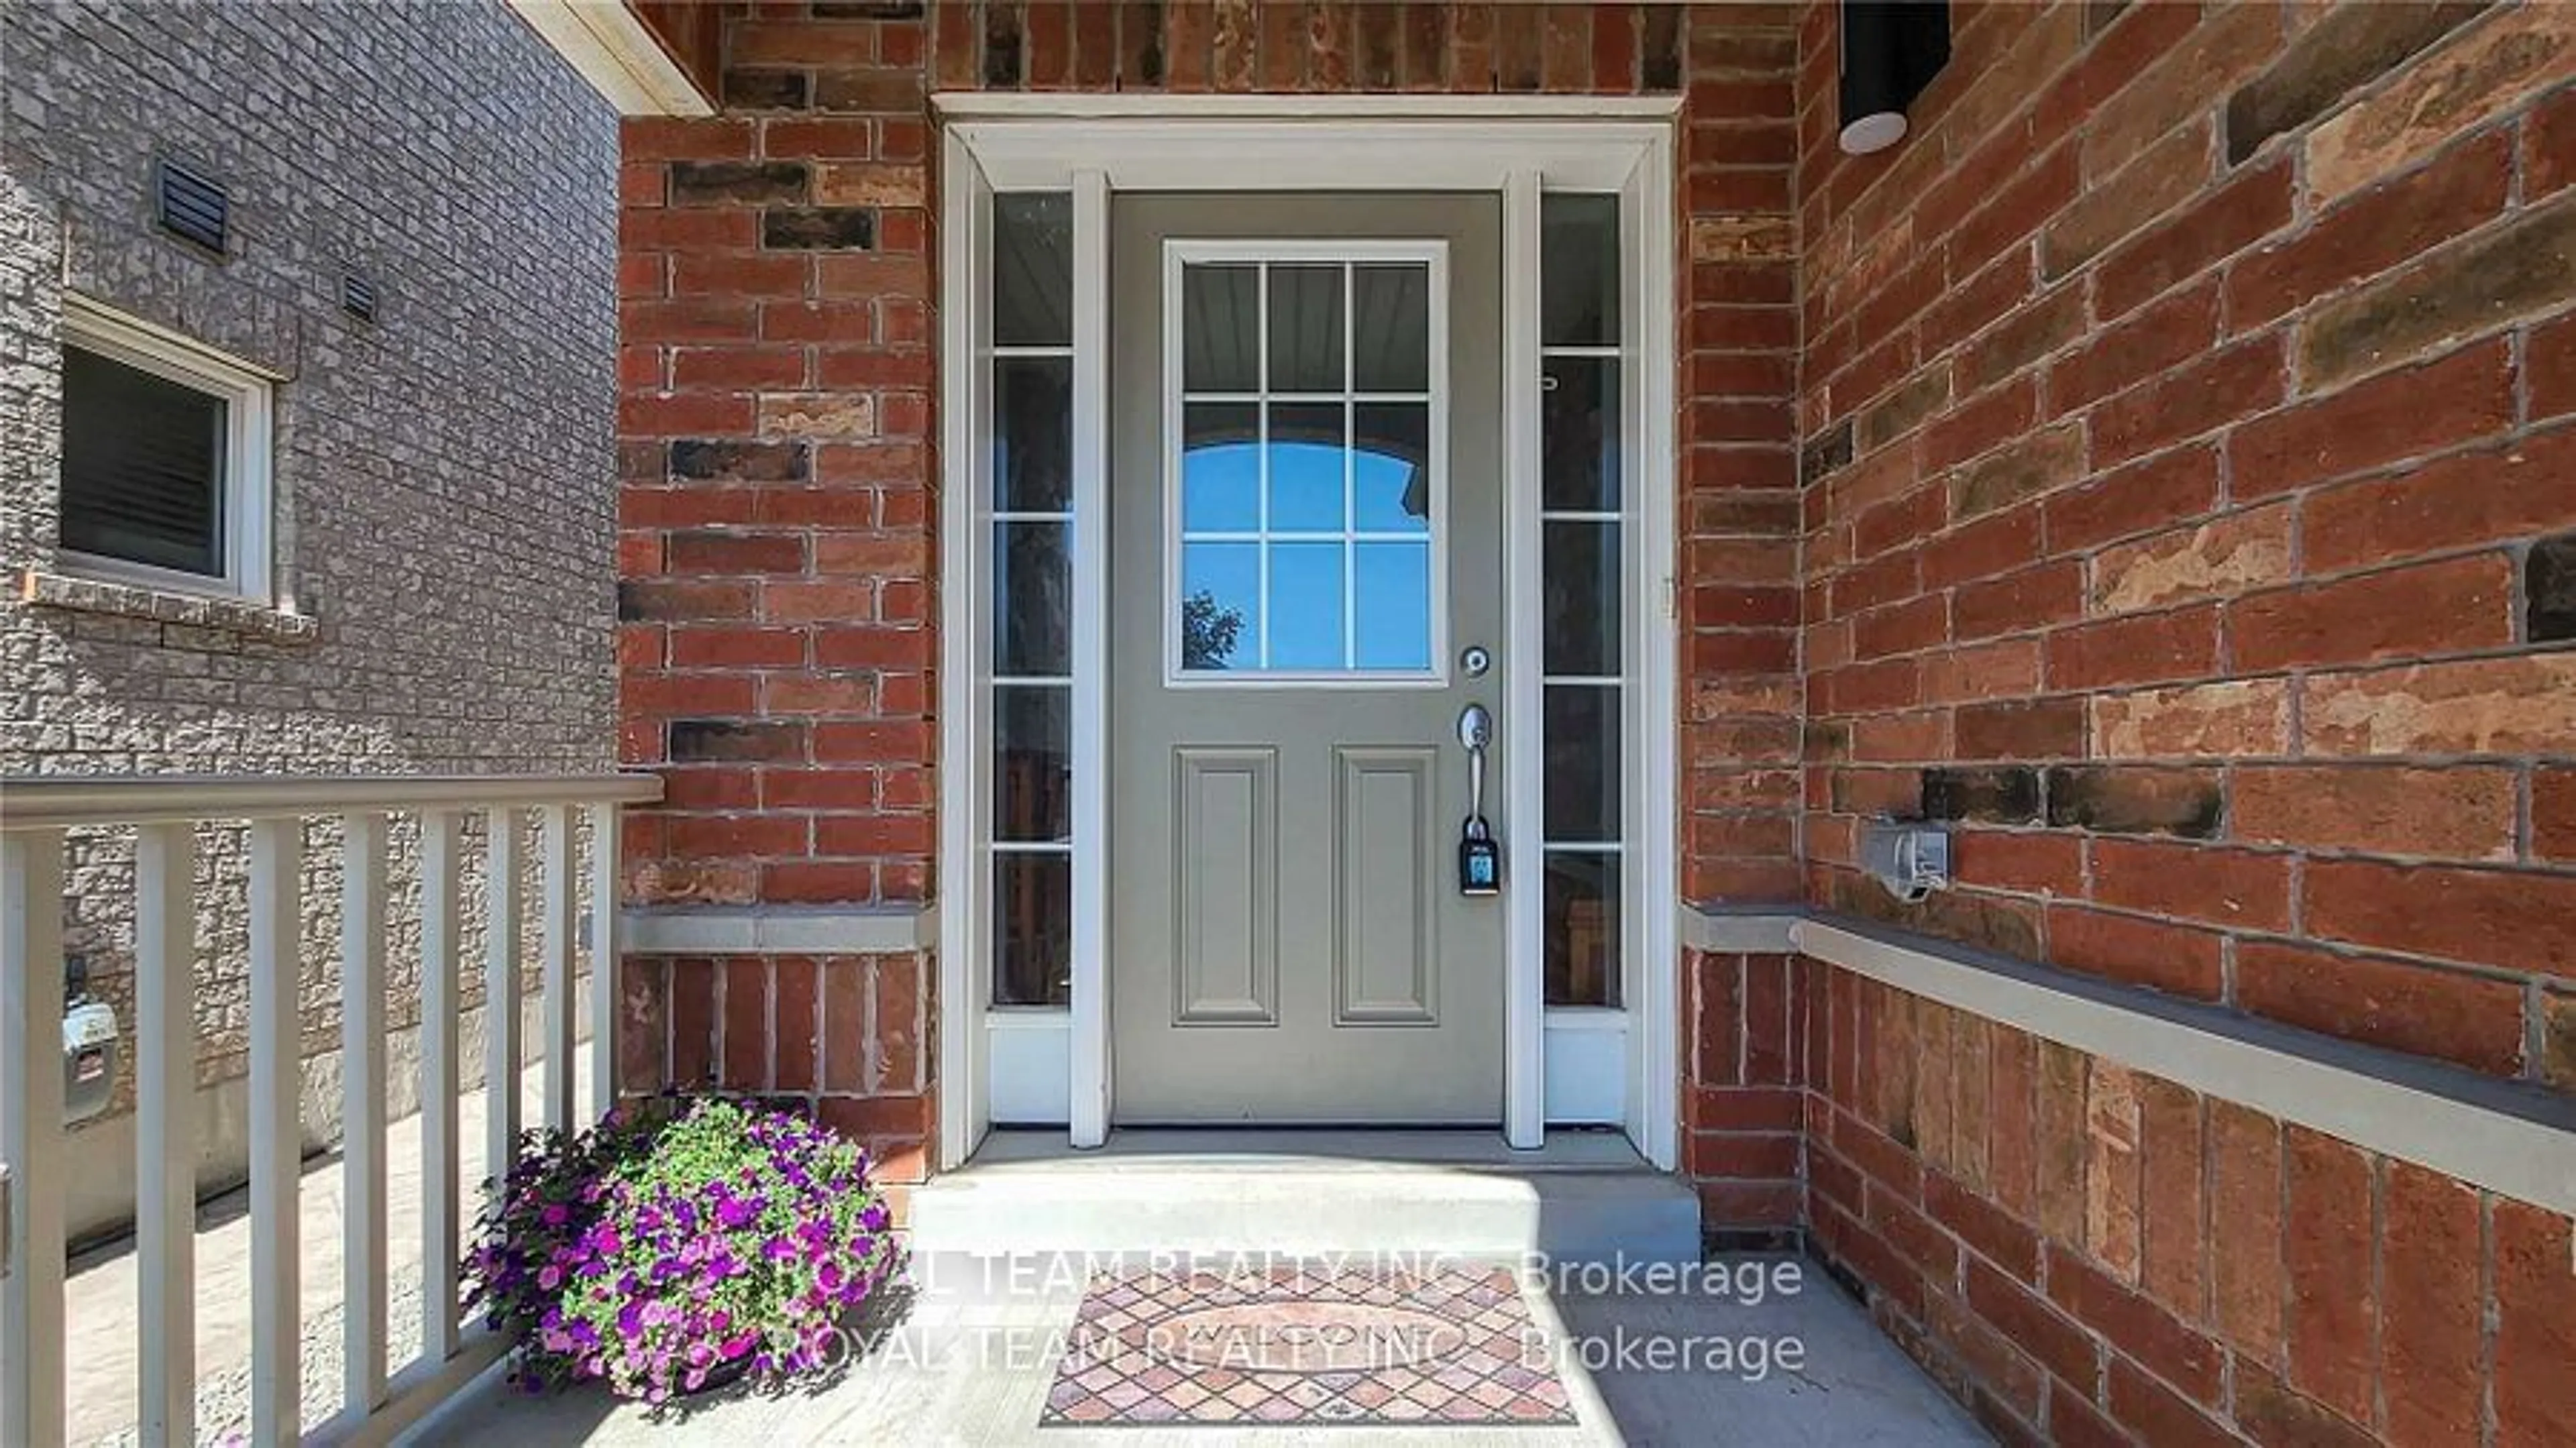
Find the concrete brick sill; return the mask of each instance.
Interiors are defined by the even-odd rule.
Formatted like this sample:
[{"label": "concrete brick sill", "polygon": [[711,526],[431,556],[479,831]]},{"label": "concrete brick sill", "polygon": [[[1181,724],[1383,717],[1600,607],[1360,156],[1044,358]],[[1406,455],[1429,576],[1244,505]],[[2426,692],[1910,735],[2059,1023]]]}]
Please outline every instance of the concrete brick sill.
[{"label": "concrete brick sill", "polygon": [[1722,953],[1799,953],[1896,988],[2346,1140],[2555,1211],[2576,1212],[2576,1100],[2536,1085],[2502,1080],[2444,1063],[2291,1027],[2204,1002],[2186,1000],[1835,913],[1789,906],[1737,911],[1684,910],[1682,938],[1691,948]]},{"label": "concrete brick sill", "polygon": [[935,946],[937,914],[934,907],[770,907],[629,909],[620,915],[623,949],[630,954],[733,955],[780,954],[808,955],[900,954]]},{"label": "concrete brick sill", "polygon": [[52,574],[29,568],[23,574],[20,598],[30,606],[104,615],[235,633],[279,644],[309,644],[319,639],[318,621],[309,615],[296,614],[245,600],[216,598],[113,581]]}]

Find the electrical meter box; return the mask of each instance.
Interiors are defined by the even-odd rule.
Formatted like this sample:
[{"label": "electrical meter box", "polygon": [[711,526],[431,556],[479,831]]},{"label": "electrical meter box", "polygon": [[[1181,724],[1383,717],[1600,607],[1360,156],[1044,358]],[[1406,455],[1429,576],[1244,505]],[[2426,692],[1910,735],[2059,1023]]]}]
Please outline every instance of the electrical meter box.
[{"label": "electrical meter box", "polygon": [[116,1075],[120,1029],[113,1009],[104,1003],[84,1000],[70,1005],[62,1020],[64,1063],[64,1117],[66,1124],[77,1123],[102,1113],[108,1105]]}]

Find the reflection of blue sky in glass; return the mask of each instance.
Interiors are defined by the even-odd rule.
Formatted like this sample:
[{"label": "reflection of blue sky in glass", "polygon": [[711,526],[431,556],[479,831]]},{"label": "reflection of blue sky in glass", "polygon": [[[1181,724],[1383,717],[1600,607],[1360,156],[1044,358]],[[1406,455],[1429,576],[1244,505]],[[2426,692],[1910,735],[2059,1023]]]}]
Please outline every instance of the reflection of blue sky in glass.
[{"label": "reflection of blue sky in glass", "polygon": [[1232,654],[1223,665],[1233,670],[1258,669],[1260,654],[1259,617],[1259,545],[1247,543],[1194,543],[1183,546],[1183,599],[1202,593],[1212,596],[1220,613],[1229,612],[1242,619],[1242,629]]},{"label": "reflection of blue sky in glass", "polygon": [[1249,442],[1190,448],[1183,456],[1183,527],[1190,532],[1236,531],[1249,532],[1258,530],[1258,446]]},{"label": "reflection of blue sky in glass", "polygon": [[1276,543],[1271,548],[1271,607],[1267,617],[1270,642],[1269,667],[1276,671],[1297,672],[1335,670],[1344,667],[1342,545],[1339,541],[1323,543]]},{"label": "reflection of blue sky in glass", "polygon": [[1344,490],[1341,406],[1333,404],[1322,407],[1275,407],[1272,434],[1274,441],[1270,447],[1271,531],[1341,533],[1344,528]]},{"label": "reflection of blue sky in glass", "polygon": [[1431,665],[1431,645],[1429,545],[1410,543],[1360,543],[1355,545],[1356,641],[1356,666],[1362,669],[1427,670]]},{"label": "reflection of blue sky in glass", "polygon": [[1343,474],[1341,450],[1308,444],[1274,445],[1271,454],[1271,529],[1275,532],[1319,532],[1338,535],[1343,531]]},{"label": "reflection of blue sky in glass", "polygon": [[[1260,450],[1215,427],[1213,417],[1199,433],[1209,444],[1188,449],[1183,460],[1181,600],[1203,593],[1244,621],[1238,645],[1221,666],[1228,672],[1261,671],[1263,630],[1269,635],[1268,669],[1273,672],[1424,671],[1432,667],[1429,521],[1406,510],[1403,501],[1420,465],[1415,458],[1361,451],[1352,461],[1357,512],[1351,531],[1411,534],[1419,541],[1344,542],[1343,451],[1316,442],[1278,442],[1271,447],[1269,542],[1206,542],[1200,534],[1259,532]],[[1279,432],[1339,435],[1339,404],[1275,409]],[[1268,609],[1261,609],[1261,552],[1267,547],[1270,571]],[[1346,599],[1352,604],[1357,626],[1345,631]]]}]

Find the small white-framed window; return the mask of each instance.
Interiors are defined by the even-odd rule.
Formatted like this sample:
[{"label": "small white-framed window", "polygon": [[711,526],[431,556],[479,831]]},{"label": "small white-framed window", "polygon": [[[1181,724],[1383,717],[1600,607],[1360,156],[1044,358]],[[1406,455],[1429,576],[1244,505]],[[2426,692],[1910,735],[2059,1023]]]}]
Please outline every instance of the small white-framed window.
[{"label": "small white-framed window", "polygon": [[271,462],[272,378],[246,363],[81,297],[64,298],[59,558],[66,572],[161,589],[270,602],[273,517]]},{"label": "small white-framed window", "polygon": [[1166,244],[1166,684],[1438,684],[1446,681],[1447,252],[1443,241],[1172,241]]}]

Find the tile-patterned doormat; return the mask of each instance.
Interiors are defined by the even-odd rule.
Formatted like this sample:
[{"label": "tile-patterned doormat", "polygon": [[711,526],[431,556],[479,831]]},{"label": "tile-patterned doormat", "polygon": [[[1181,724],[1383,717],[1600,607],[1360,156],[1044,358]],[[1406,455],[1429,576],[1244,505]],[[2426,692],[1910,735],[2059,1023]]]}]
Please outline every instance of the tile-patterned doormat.
[{"label": "tile-patterned doormat", "polygon": [[1094,1278],[1082,1302],[1042,1416],[1041,1425],[1565,1425],[1577,1422],[1551,1347],[1535,1327],[1511,1271],[1359,1271],[1285,1266],[1235,1274],[1143,1272]]}]

